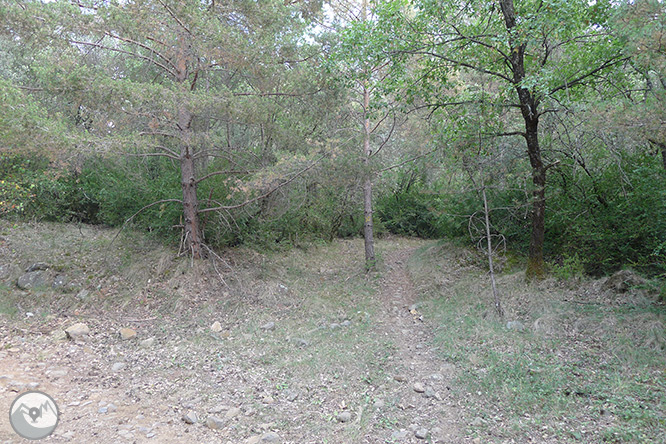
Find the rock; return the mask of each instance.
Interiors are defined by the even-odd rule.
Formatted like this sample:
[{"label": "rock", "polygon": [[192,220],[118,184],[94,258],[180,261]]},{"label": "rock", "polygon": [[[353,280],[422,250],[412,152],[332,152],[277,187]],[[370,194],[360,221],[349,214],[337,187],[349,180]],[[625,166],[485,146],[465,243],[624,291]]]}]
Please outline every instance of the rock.
[{"label": "rock", "polygon": [[111,413],[117,411],[117,406],[114,404],[113,403],[109,403],[106,407],[108,412]]},{"label": "rock", "polygon": [[394,442],[403,442],[403,440],[407,439],[409,435],[409,431],[403,429],[401,430],[397,430],[392,433],[391,437],[391,441]]},{"label": "rock", "polygon": [[122,328],[119,330],[119,334],[122,340],[129,340],[134,338],[137,336],[137,332],[134,330],[130,328]]},{"label": "rock", "polygon": [[473,444],[481,444],[481,438],[477,438],[479,437],[475,438],[472,441]]},{"label": "rock", "polygon": [[609,290],[618,293],[625,293],[632,287],[645,284],[646,280],[631,270],[620,270],[607,279],[602,286],[602,290]]},{"label": "rock", "polygon": [[268,432],[261,435],[261,438],[259,442],[266,443],[276,443],[280,442],[280,437],[277,433],[273,432]]},{"label": "rock", "polygon": [[217,333],[221,331],[222,331],[222,327],[219,321],[216,321],[211,325],[210,330]]},{"label": "rock", "polygon": [[113,372],[117,372],[125,368],[126,367],[126,363],[124,362],[117,362],[112,365],[112,370]]},{"label": "rock", "polygon": [[87,289],[82,289],[77,293],[76,298],[82,301],[83,301],[87,299],[90,293]]},{"label": "rock", "polygon": [[65,288],[69,282],[67,276],[59,274],[54,279],[52,284],[52,288],[56,289]]},{"label": "rock", "polygon": [[268,322],[260,327],[260,329],[267,331],[273,330],[275,327],[275,323],[273,322]]},{"label": "rock", "polygon": [[140,344],[141,347],[146,348],[150,348],[155,342],[155,338],[152,337],[141,341]]},{"label": "rock", "polygon": [[48,269],[49,265],[43,262],[38,262],[33,264],[26,268],[26,273],[28,273],[36,271],[43,271]]},{"label": "rock", "polygon": [[20,289],[25,290],[47,286],[47,280],[48,274],[44,271],[33,271],[24,274],[18,278],[17,283],[17,287]]},{"label": "rock", "polygon": [[261,436],[257,435],[253,436],[252,436],[245,441],[245,444],[257,444],[260,442]]},{"label": "rock", "polygon": [[483,425],[483,419],[479,417],[475,417],[470,424],[471,426],[476,427]]},{"label": "rock", "polygon": [[329,326],[330,329],[333,330],[337,329],[341,327],[340,324],[336,323],[331,323]]},{"label": "rock", "polygon": [[406,382],[407,380],[407,379],[406,375],[397,374],[399,375],[394,375],[394,380],[398,382]]},{"label": "rock", "polygon": [[415,437],[419,439],[426,439],[426,438],[428,434],[428,430],[424,428],[418,428],[415,432]]},{"label": "rock", "polygon": [[299,397],[299,393],[297,390],[289,389],[285,391],[285,394],[286,398],[289,402],[293,402]]},{"label": "rock", "polygon": [[276,400],[272,397],[268,395],[266,397],[265,395],[262,401],[265,404],[269,404],[269,405],[274,403],[275,401]]},{"label": "rock", "polygon": [[413,389],[415,392],[419,393],[423,393],[425,392],[425,388],[422,383],[417,382],[417,383],[414,384]]},{"label": "rock", "polygon": [[90,331],[89,327],[83,323],[77,323],[64,330],[68,338],[74,340],[79,340],[83,339],[89,335]]},{"label": "rock", "polygon": [[241,409],[236,407],[232,407],[227,411],[225,415],[225,419],[231,419],[238,416],[242,413]]},{"label": "rock", "polygon": [[525,327],[523,323],[519,321],[508,321],[506,325],[506,328],[511,331],[516,331],[521,332],[525,330]]},{"label": "rock", "polygon": [[55,370],[47,370],[46,373],[47,376],[52,379],[56,379],[61,378],[67,375],[68,371],[67,369],[59,369]]},{"label": "rock", "polygon": [[307,347],[309,344],[309,342],[302,338],[291,338],[291,342],[298,347]]},{"label": "rock", "polygon": [[193,424],[198,423],[199,419],[198,416],[195,411],[188,411],[187,413],[182,416],[182,420],[187,424]]},{"label": "rock", "polygon": [[373,405],[375,409],[381,409],[385,407],[385,401],[382,399],[376,399]]},{"label": "rock", "polygon": [[224,428],[225,427],[226,421],[223,419],[216,416],[209,416],[206,421],[206,425],[210,428],[214,430],[219,430]]},{"label": "rock", "polygon": [[11,274],[11,267],[8,265],[0,265],[0,280],[5,280],[9,278]]},{"label": "rock", "polygon": [[351,321],[349,320],[344,320],[340,325],[343,327],[347,327],[351,325]]},{"label": "rock", "polygon": [[352,417],[351,413],[347,411],[344,411],[337,415],[337,420],[340,422],[345,423],[350,421]]},{"label": "rock", "polygon": [[426,387],[425,389],[424,396],[427,398],[434,398],[436,397],[436,393],[434,389],[430,387]]}]

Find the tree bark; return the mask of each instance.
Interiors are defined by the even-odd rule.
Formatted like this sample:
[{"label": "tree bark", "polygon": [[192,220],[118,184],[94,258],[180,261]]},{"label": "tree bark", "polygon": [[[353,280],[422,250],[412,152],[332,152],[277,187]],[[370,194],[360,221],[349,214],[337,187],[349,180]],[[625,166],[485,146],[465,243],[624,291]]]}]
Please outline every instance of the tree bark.
[{"label": "tree bark", "polygon": [[193,155],[190,144],[190,129],[192,118],[191,114],[186,108],[180,107],[178,119],[181,136],[180,164],[184,225],[184,246],[194,259],[198,259],[202,257],[202,237],[200,228],[198,210],[197,185],[195,173],[195,164]]},{"label": "tree bark", "polygon": [[[179,160],[180,164],[184,225],[184,247],[195,260],[203,257],[202,249],[203,238],[199,221],[199,207],[197,193],[197,186],[194,155],[191,142],[191,136],[193,115],[187,108],[187,104],[181,103],[178,109],[177,126],[180,136],[180,153]],[[184,85],[188,77],[188,60],[185,39],[180,37],[178,50],[175,62],[177,68],[176,77],[176,83]]]},{"label": "tree bark", "polygon": [[369,105],[369,92],[366,86],[363,91],[364,99],[364,124],[363,139],[364,161],[365,167],[364,171],[365,177],[363,186],[364,202],[364,236],[366,269],[370,269],[374,267],[375,261],[373,224],[372,187],[373,189],[371,172],[369,170],[369,160],[371,155],[370,140],[370,135],[371,131],[370,124],[370,120],[368,115]]},{"label": "tree bark", "polygon": [[525,131],[524,136],[526,140],[528,156],[532,170],[532,179],[534,188],[532,194],[533,199],[531,212],[532,226],[526,275],[528,279],[535,278],[540,279],[545,276],[545,267],[543,257],[543,248],[545,237],[545,200],[546,168],[543,163],[539,143],[538,131],[539,115],[539,100],[527,89],[521,85],[525,77],[525,66],[524,59],[526,44],[518,39],[512,30],[516,25],[516,17],[513,0],[500,0],[501,7],[511,46],[510,63],[513,76],[513,84],[518,96],[521,110],[525,125]]},{"label": "tree bark", "polygon": [[545,276],[545,267],[543,255],[543,247],[545,239],[545,215],[546,201],[545,196],[546,174],[546,169],[542,161],[538,137],[538,118],[526,120],[526,137],[528,154],[532,170],[532,175],[533,187],[532,196],[533,200],[532,205],[531,218],[532,226],[529,249],[528,262],[525,276],[529,279],[535,278],[540,279]]},{"label": "tree bark", "polygon": [[[371,131],[369,114],[370,100],[370,94],[366,80],[363,87],[363,111],[364,115],[363,128],[364,177],[363,189],[364,201],[364,234],[365,260],[366,270],[372,269],[375,264],[374,240],[373,227],[372,186],[372,175],[369,166],[369,161],[372,153],[370,145],[370,141]],[[361,17],[364,22],[368,17],[368,7],[367,0],[363,0],[362,4]]]}]

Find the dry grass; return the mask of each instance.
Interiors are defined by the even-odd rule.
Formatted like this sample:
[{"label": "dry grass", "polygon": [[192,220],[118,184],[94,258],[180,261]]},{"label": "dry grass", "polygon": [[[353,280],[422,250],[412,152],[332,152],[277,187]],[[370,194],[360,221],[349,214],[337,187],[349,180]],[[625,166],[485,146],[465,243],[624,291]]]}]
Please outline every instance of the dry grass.
[{"label": "dry grass", "polygon": [[[460,248],[445,243],[424,248],[410,265],[412,276],[421,287],[433,321],[439,326],[437,340],[443,355],[461,367],[458,389],[468,402],[470,419],[481,418],[468,431],[488,442],[632,442],[666,442],[666,359],[664,352],[666,313],[654,296],[641,289],[618,295],[602,291],[603,281],[579,280],[576,285],[551,279],[536,283],[527,283],[522,272],[498,276],[498,287],[506,316],[505,321],[499,321],[493,312],[489,278]],[[520,321],[526,327],[523,332],[506,330],[507,320]]]}]

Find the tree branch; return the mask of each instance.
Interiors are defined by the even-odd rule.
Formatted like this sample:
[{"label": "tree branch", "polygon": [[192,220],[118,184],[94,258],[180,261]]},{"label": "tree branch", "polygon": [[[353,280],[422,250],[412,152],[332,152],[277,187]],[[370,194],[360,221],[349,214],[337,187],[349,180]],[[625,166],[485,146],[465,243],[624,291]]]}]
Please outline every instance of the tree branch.
[{"label": "tree branch", "polygon": [[326,156],[321,156],[321,157],[305,168],[296,173],[294,176],[263,194],[252,199],[247,200],[239,204],[226,206],[221,206],[203,209],[198,211],[200,213],[205,213],[214,211],[225,210],[238,209],[263,199],[269,196],[276,191],[292,182],[306,172],[312,168],[321,160]]}]

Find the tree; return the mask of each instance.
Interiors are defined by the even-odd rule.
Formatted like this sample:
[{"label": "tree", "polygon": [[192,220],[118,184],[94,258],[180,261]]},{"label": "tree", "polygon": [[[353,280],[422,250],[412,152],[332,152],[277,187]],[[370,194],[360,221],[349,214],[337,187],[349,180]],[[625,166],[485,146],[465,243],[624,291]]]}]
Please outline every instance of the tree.
[{"label": "tree", "polygon": [[[86,142],[104,150],[131,155],[168,158],[178,166],[182,195],[150,204],[176,203],[182,205],[183,245],[194,259],[205,255],[200,213],[232,209],[261,199],[293,180],[298,173],[289,174],[288,178],[274,177],[253,197],[240,204],[213,202],[203,209],[197,191],[202,182],[216,176],[250,175],[250,169],[237,158],[251,154],[263,168],[273,162],[266,148],[273,148],[270,142],[238,148],[234,146],[232,126],[248,116],[247,111],[260,116],[262,101],[292,94],[283,90],[285,76],[296,68],[299,49],[298,40],[306,26],[302,12],[311,12],[311,2],[286,3],[279,1],[262,2],[146,0],[142,1],[106,0],[81,0],[31,1],[19,4],[6,0],[0,3],[0,13],[5,33],[16,40],[49,42],[33,60],[32,69],[36,72],[40,85],[25,85],[35,91],[44,90],[54,96],[64,96],[78,104],[77,109],[95,115],[95,124],[85,129]],[[303,172],[311,167],[305,157],[293,163]],[[221,157],[213,171],[207,171],[207,165]],[[259,155],[250,152],[258,145]],[[256,121],[247,124],[255,128]]]},{"label": "tree", "polygon": [[[522,121],[522,129],[512,125],[492,135],[519,136],[525,140],[527,158],[530,164],[532,181],[531,230],[527,276],[539,278],[544,275],[543,247],[545,238],[546,174],[551,165],[545,157],[540,144],[539,122],[542,115],[569,109],[581,96],[584,87],[601,82],[602,75],[626,60],[617,41],[606,29],[611,7],[609,3],[597,2],[593,5],[584,0],[567,1],[553,0],[444,1],[436,0],[396,0],[384,4],[376,11],[381,20],[382,45],[377,49],[419,69],[413,74],[418,81],[413,94],[434,109],[481,101],[498,108],[518,111]],[[495,95],[476,96],[465,78],[468,72],[483,76],[495,85]]]}]

